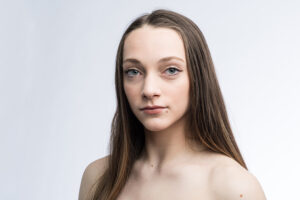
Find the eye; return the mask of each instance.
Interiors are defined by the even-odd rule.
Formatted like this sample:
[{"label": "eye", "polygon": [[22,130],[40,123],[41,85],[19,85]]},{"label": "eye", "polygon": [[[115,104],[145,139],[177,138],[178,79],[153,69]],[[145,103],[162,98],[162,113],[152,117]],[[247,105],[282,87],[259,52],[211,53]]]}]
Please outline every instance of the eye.
[{"label": "eye", "polygon": [[172,75],[175,75],[179,72],[181,71],[176,68],[172,67],[169,68],[165,71],[169,71],[170,73],[168,74]]},{"label": "eye", "polygon": [[125,74],[129,76],[130,77],[132,77],[138,74],[140,72],[138,70],[134,69],[129,69],[125,71]]}]

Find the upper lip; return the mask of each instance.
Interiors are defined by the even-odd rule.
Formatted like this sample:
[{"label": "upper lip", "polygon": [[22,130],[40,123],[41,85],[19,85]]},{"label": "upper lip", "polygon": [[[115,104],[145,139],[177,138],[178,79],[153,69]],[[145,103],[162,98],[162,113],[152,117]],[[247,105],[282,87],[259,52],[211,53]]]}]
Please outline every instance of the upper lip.
[{"label": "upper lip", "polygon": [[142,110],[147,109],[155,109],[160,108],[164,108],[166,107],[155,105],[151,106],[147,106],[140,109]]}]

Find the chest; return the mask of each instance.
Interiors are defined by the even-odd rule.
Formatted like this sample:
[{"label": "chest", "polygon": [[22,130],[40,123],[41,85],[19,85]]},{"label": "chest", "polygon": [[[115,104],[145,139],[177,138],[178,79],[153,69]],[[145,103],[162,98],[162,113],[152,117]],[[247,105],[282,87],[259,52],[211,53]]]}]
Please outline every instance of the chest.
[{"label": "chest", "polygon": [[203,199],[208,200],[213,200],[211,193],[208,181],[208,176],[202,173],[185,173],[184,175],[180,175],[156,177],[145,179],[130,176],[125,186],[116,200],[156,200],[160,199],[165,200],[180,200],[184,199],[195,200],[199,200]]}]

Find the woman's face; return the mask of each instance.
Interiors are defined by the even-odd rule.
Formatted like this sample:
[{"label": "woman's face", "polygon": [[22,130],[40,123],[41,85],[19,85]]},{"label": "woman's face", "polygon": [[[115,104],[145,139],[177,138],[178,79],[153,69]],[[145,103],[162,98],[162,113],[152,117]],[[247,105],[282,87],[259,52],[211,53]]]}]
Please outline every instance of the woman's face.
[{"label": "woman's face", "polygon": [[[127,37],[124,44],[123,65],[124,88],[128,101],[133,112],[138,119],[148,131],[160,131],[167,128],[182,119],[187,110],[189,101],[189,81],[183,41],[177,32],[168,28],[157,28],[146,25],[131,32]],[[163,107],[162,109],[148,110],[141,110],[147,106],[159,106]]]}]

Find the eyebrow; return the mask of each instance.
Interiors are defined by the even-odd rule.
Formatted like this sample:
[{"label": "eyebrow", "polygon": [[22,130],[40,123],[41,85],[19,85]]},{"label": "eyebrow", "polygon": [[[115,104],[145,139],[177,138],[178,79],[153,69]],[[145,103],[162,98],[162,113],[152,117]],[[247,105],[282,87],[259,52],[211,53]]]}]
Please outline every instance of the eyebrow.
[{"label": "eyebrow", "polygon": [[[170,57],[165,57],[160,59],[158,62],[159,63],[168,62],[166,61],[175,60],[173,59],[178,60],[184,63],[185,61],[181,58],[174,56],[168,56]],[[128,62],[136,64],[140,64],[142,63],[138,60],[133,58],[127,58],[129,59],[125,59],[123,62],[124,65],[127,61]]]}]

